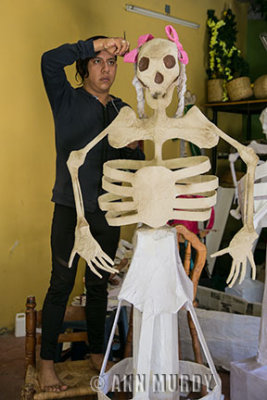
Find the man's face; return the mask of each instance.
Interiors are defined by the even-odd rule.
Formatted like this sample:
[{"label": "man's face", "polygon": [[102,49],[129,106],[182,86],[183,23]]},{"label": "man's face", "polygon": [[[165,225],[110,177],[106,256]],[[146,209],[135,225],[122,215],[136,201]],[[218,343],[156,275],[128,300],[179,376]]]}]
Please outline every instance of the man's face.
[{"label": "man's face", "polygon": [[101,51],[96,57],[89,60],[88,65],[88,70],[89,76],[84,80],[84,84],[85,84],[91,93],[96,95],[99,94],[108,93],[110,88],[113,83],[115,79],[117,67],[116,58],[106,51]]}]

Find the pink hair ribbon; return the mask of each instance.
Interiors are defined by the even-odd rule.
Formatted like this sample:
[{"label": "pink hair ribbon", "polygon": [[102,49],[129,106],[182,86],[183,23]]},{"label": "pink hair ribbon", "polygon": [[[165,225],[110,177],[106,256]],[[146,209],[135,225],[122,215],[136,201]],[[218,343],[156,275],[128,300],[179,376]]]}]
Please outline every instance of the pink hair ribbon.
[{"label": "pink hair ribbon", "polygon": [[151,34],[147,34],[139,37],[138,42],[138,47],[136,48],[124,55],[124,62],[135,63],[137,62],[138,50],[138,48],[142,46],[145,43],[153,39],[155,37]]},{"label": "pink hair ribbon", "polygon": [[[178,49],[178,58],[181,63],[186,64],[188,63],[188,57],[187,53],[183,50],[183,47],[179,40],[178,34],[177,33],[174,28],[170,25],[169,25],[165,27],[165,31],[169,40],[173,41],[176,45]],[[124,62],[135,63],[137,62],[138,52],[140,47],[145,43],[153,39],[155,37],[151,34],[147,34],[139,37],[138,42],[138,46],[134,49],[124,55]]]},{"label": "pink hair ribbon", "polygon": [[176,45],[178,49],[178,58],[181,63],[186,65],[187,63],[188,65],[188,57],[187,53],[183,50],[183,47],[179,40],[178,34],[177,33],[174,28],[170,25],[169,25],[165,27],[165,31],[169,40],[173,41]]}]

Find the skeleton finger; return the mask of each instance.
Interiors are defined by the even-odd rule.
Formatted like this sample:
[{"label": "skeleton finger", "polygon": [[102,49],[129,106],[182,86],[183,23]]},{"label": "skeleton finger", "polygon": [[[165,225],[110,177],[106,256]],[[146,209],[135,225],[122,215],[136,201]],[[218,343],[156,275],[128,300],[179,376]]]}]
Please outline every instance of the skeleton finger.
[{"label": "skeleton finger", "polygon": [[234,260],[233,259],[230,272],[228,277],[226,281],[226,282],[228,285],[231,280],[234,274],[235,268],[235,264],[236,264]]},{"label": "skeleton finger", "polygon": [[230,284],[229,285],[230,289],[233,286],[237,279],[240,272],[240,263],[239,261],[236,265],[235,272],[234,276]]},{"label": "skeleton finger", "polygon": [[73,261],[76,254],[76,250],[73,249],[71,253],[68,265],[69,268],[73,267],[72,266]]},{"label": "skeleton finger", "polygon": [[97,267],[105,271],[112,273],[114,273],[114,269],[111,267],[107,266],[107,267],[102,264],[101,261],[102,261],[100,258],[100,261],[95,257],[92,261]]},{"label": "skeleton finger", "polygon": [[209,256],[213,258],[214,257],[220,256],[225,254],[229,252],[229,247],[228,247],[224,249],[223,249],[212,254]]},{"label": "skeleton finger", "polygon": [[88,266],[91,270],[96,275],[101,279],[102,279],[102,276],[96,269],[93,265],[91,261],[90,261],[86,263],[88,264]]},{"label": "skeleton finger", "polygon": [[[118,272],[118,270],[113,267],[110,267],[104,258],[104,253],[101,255],[101,264],[107,268],[111,268],[112,269],[112,273]],[[98,257],[99,259],[100,257],[100,256]]]},{"label": "skeleton finger", "polygon": [[256,267],[252,253],[251,251],[248,255],[248,258],[250,262],[252,271],[252,279],[255,280],[256,276]]},{"label": "skeleton finger", "polygon": [[102,258],[106,260],[109,264],[114,265],[114,262],[106,253],[102,252],[101,255]]},{"label": "skeleton finger", "polygon": [[245,276],[246,270],[246,260],[242,262],[241,267],[241,272],[239,282],[240,285],[243,281]]}]

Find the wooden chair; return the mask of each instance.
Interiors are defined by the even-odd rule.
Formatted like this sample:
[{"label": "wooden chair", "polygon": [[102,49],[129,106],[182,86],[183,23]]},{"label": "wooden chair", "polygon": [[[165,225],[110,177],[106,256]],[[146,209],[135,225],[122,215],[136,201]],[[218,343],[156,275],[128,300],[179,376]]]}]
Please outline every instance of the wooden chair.
[{"label": "wooden chair", "polygon": [[[197,307],[196,298],[197,288],[200,277],[203,269],[205,265],[207,255],[207,251],[206,247],[200,240],[197,235],[190,231],[183,225],[176,225],[178,250],[180,246],[180,242],[186,240],[187,242],[183,264],[185,269],[186,274],[189,276],[193,283],[194,293],[193,304]],[[194,352],[195,360],[198,363],[203,364],[203,361],[200,346],[196,329],[190,314],[191,313],[187,312],[188,323],[192,340],[193,352]],[[195,249],[196,253],[193,267],[190,272],[191,258],[191,253],[192,247]]]},{"label": "wooden chair", "polygon": [[[76,400],[88,399],[88,396],[96,395],[96,392],[90,387],[90,379],[98,374],[95,370],[91,370],[88,360],[74,361],[68,361],[55,363],[55,368],[58,375],[69,387],[65,392],[42,392],[38,382],[36,366],[36,345],[41,343],[41,334],[37,332],[37,328],[41,326],[41,311],[36,311],[36,304],[34,295],[27,298],[26,309],[26,327],[25,350],[26,368],[25,383],[21,395],[21,400],[34,400],[57,399],[63,398]],[[64,321],[81,321],[85,320],[85,314],[84,307],[68,306],[66,310]],[[82,331],[80,332],[68,332],[60,334],[58,341],[59,343],[68,342],[74,342],[87,341],[87,332]]]}]

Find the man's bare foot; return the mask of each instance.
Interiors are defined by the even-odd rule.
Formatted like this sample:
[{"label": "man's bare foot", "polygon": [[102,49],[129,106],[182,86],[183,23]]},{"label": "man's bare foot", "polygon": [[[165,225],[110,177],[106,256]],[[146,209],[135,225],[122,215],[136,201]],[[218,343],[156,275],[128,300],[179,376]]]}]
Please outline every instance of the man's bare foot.
[{"label": "man's bare foot", "polygon": [[[100,372],[103,363],[104,355],[101,353],[91,353],[90,357],[91,363],[93,368],[99,372]],[[108,361],[106,367],[106,371],[110,369],[115,363],[111,361]]]},{"label": "man's bare foot", "polygon": [[38,376],[40,387],[42,391],[51,392],[58,392],[67,390],[68,386],[61,382],[57,376],[54,368],[54,364],[53,360],[45,360],[41,359],[40,362],[40,370]]}]

